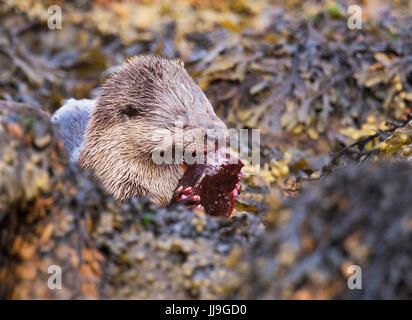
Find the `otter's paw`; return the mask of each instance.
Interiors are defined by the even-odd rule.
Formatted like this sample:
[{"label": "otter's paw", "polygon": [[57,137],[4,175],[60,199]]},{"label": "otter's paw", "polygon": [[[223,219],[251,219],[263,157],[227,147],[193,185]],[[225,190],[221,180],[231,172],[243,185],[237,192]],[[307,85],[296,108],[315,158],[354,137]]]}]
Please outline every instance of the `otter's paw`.
[{"label": "otter's paw", "polygon": [[201,199],[199,195],[194,195],[192,187],[188,187],[184,188],[185,187],[181,186],[180,187],[176,189],[174,193],[171,201],[171,205],[179,203],[184,205],[188,207],[195,208],[199,210],[204,210],[202,205],[199,203],[201,203]]}]

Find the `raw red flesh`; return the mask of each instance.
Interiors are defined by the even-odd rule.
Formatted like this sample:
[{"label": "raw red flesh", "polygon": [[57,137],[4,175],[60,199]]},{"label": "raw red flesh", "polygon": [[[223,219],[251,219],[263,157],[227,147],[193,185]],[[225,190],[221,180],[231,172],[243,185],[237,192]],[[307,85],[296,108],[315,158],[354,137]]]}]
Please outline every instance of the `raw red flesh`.
[{"label": "raw red flesh", "polygon": [[213,216],[225,216],[229,217],[232,213],[235,204],[235,200],[240,191],[239,184],[243,164],[241,160],[229,155],[228,153],[217,152],[213,161],[208,160],[206,164],[193,164],[188,166],[176,189],[182,186],[184,190],[189,187],[193,188],[191,194],[200,196],[200,204],[204,207],[206,212]]}]

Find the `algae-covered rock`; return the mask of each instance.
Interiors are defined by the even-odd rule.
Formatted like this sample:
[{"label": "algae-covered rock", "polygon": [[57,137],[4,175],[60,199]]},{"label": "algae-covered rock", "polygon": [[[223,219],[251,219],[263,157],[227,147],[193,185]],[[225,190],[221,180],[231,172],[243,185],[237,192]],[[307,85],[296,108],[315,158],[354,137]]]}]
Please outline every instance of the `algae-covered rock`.
[{"label": "algae-covered rock", "polygon": [[[243,287],[246,297],[256,299],[266,298],[285,299],[326,299],[337,298],[388,299],[399,298],[404,299],[412,297],[412,279],[409,275],[409,271],[412,267],[412,251],[410,245],[412,238],[412,200],[411,196],[412,184],[412,166],[404,162],[380,162],[373,164],[353,165],[337,170],[331,175],[311,184],[299,197],[285,204],[283,211],[287,212],[289,219],[285,224],[268,231],[252,246],[246,257],[249,268],[248,281]],[[349,290],[347,282],[353,271],[348,268],[352,265],[361,266],[361,290]]]}]

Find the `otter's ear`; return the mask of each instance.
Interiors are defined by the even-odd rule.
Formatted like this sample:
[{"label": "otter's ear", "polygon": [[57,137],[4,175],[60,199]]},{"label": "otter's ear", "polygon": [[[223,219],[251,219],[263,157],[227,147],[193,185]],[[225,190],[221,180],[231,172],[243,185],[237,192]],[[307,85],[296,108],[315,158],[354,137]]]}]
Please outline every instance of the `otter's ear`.
[{"label": "otter's ear", "polygon": [[129,117],[135,117],[141,115],[141,114],[140,110],[136,109],[138,108],[132,104],[127,104],[121,108],[121,113]]}]

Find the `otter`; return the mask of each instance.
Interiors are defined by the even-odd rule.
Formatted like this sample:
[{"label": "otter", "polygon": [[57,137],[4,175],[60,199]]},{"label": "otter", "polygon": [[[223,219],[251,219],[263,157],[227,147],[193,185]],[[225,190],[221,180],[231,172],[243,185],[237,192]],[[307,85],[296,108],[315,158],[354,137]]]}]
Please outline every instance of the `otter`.
[{"label": "otter", "polygon": [[[53,114],[52,121],[60,126],[59,131],[65,147],[70,155],[70,160],[79,164],[82,169],[93,172],[97,178],[116,199],[126,201],[132,197],[145,197],[159,206],[168,206],[177,195],[175,190],[187,167],[184,160],[171,163],[158,164],[153,161],[153,153],[178,150],[195,154],[199,150],[210,151],[209,144],[204,144],[211,131],[216,142],[223,145],[228,138],[228,131],[224,122],[217,117],[211,104],[203,92],[188,74],[181,61],[152,56],[138,56],[132,58],[111,75],[103,85],[96,100],[70,100]],[[181,123],[184,135],[182,141],[174,138],[176,131],[176,123]],[[197,195],[193,200],[199,200]]]}]

